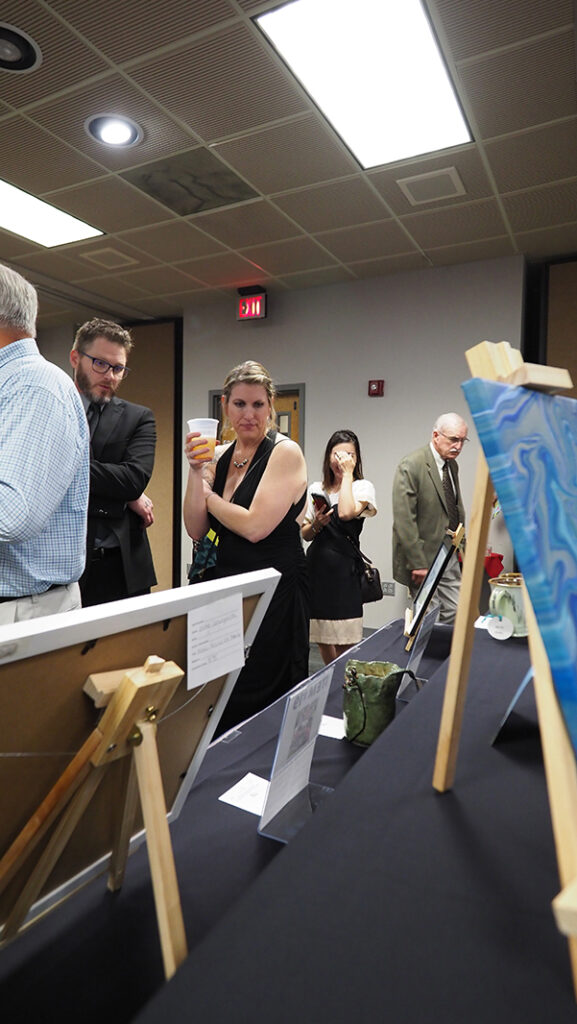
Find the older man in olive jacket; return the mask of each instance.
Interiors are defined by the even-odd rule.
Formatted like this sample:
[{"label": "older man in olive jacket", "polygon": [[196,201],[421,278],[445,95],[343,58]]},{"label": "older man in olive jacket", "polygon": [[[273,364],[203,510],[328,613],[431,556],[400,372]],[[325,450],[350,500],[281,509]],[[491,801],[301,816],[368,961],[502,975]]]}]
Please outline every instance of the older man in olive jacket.
[{"label": "older man in olive jacket", "polygon": [[[411,598],[415,596],[447,532],[456,529],[459,522],[465,524],[465,514],[459,484],[457,459],[467,440],[467,425],[457,413],[446,413],[439,417],[434,426],[430,443],[403,458],[396,470],[393,485],[393,577],[409,588]],[[435,595],[440,605],[439,622],[454,623],[460,587],[460,565],[454,557],[445,570]]]}]

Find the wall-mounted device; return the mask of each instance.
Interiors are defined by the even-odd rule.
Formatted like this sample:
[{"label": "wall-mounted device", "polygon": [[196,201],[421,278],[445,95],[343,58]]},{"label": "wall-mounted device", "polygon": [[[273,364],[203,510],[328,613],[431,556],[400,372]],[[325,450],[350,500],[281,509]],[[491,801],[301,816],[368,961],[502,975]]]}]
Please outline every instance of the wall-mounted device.
[{"label": "wall-mounted device", "polygon": [[265,318],[267,315],[267,296],[266,289],[256,286],[248,286],[237,289],[239,297],[237,301],[237,309],[236,316],[237,320],[252,320]]}]

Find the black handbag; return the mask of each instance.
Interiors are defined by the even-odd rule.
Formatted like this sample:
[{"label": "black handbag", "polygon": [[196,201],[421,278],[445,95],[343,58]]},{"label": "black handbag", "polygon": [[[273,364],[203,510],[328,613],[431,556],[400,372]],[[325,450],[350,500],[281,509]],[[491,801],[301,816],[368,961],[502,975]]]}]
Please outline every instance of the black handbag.
[{"label": "black handbag", "polygon": [[379,571],[363,553],[359,552],[363,560],[361,572],[361,598],[363,604],[379,601],[383,598],[383,590]]},{"label": "black handbag", "polygon": [[347,539],[349,540],[353,547],[357,556],[357,561],[359,568],[361,587],[361,599],[363,604],[380,601],[384,595],[379,570],[354,542],[351,537],[347,535]]}]

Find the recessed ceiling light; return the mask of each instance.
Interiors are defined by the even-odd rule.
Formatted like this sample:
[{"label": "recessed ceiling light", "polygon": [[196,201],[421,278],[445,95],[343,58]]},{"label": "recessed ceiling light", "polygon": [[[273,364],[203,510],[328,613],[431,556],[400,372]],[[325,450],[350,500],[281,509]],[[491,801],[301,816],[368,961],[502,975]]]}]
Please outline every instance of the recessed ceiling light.
[{"label": "recessed ceiling light", "polygon": [[86,120],[85,128],[89,135],[97,141],[106,145],[125,148],[133,146],[140,142],[143,136],[143,132],[140,126],[129,118],[112,114],[97,114]]},{"label": "recessed ceiling light", "polygon": [[468,143],[471,137],[436,39],[421,0],[333,0],[293,0],[255,18],[256,22],[363,167],[368,168],[405,160],[418,155]]},{"label": "recessed ceiling light", "polygon": [[31,240],[46,247],[52,247],[101,235],[102,231],[93,227],[37,198],[5,182],[0,180],[0,228],[6,229],[14,234]]},{"label": "recessed ceiling light", "polygon": [[42,61],[42,55],[40,49],[33,39],[21,30],[4,22],[0,22],[0,70],[16,73],[29,72],[38,67]]}]

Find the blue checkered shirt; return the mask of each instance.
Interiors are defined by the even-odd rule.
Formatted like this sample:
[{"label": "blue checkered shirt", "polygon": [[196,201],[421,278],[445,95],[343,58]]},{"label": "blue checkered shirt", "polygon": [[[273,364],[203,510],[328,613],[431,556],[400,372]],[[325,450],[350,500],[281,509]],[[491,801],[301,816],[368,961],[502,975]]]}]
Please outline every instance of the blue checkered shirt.
[{"label": "blue checkered shirt", "polygon": [[71,379],[60,369],[41,357],[34,339],[21,339],[0,349],[0,597],[16,597],[42,593],[54,584],[67,584],[78,580],[85,564],[86,522],[89,487],[89,438],[85,412],[79,395]]}]

